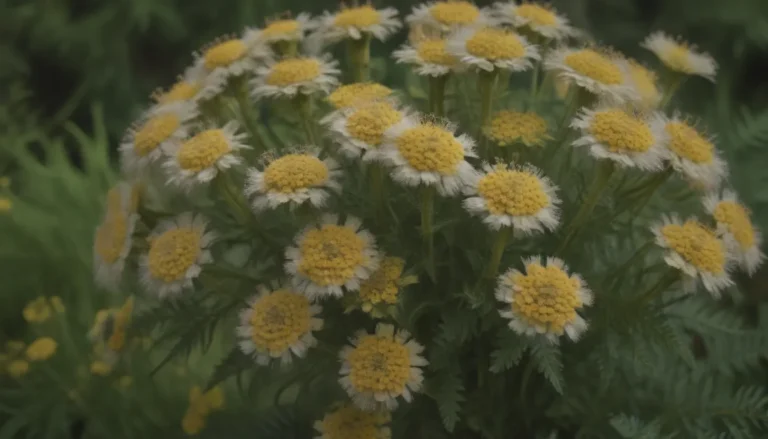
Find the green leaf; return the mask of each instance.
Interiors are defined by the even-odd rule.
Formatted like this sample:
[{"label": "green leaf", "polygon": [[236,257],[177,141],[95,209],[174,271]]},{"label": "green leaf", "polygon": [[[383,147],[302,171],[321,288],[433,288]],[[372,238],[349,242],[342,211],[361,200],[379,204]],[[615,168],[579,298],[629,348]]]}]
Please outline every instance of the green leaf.
[{"label": "green leaf", "polygon": [[253,367],[254,363],[253,359],[242,352],[238,347],[234,347],[222,361],[215,367],[213,372],[206,385],[206,389],[210,389],[228,378],[239,374],[243,371]]},{"label": "green leaf", "polygon": [[516,366],[522,358],[525,352],[530,346],[530,342],[529,338],[521,336],[506,328],[500,331],[498,338],[498,349],[491,354],[491,365],[490,370],[495,373],[498,373]]},{"label": "green leaf", "polygon": [[564,379],[562,373],[563,368],[559,346],[546,340],[538,339],[531,345],[531,359],[534,363],[537,369],[550,383],[557,392],[563,394]]},{"label": "green leaf", "polygon": [[463,395],[464,390],[464,386],[460,378],[460,366],[455,362],[454,365],[438,371],[436,375],[425,384],[426,389],[425,392],[436,401],[441,418],[445,427],[449,432],[453,432],[456,424],[460,418],[461,404],[465,399]]}]

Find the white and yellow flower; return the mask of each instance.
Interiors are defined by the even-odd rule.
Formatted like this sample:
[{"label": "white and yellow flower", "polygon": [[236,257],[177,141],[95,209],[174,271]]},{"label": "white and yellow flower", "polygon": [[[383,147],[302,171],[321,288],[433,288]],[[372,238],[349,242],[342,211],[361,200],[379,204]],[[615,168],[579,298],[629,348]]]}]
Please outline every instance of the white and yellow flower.
[{"label": "white and yellow flower", "polygon": [[223,37],[211,43],[195,54],[194,68],[202,78],[202,86],[198,95],[198,99],[207,100],[223,92],[231,78],[241,76],[247,73],[254,72],[260,61],[272,56],[268,46],[250,33],[246,32],[242,37]]},{"label": "white and yellow flower", "polygon": [[185,188],[189,189],[198,184],[208,183],[215,178],[218,174],[242,162],[239,152],[250,147],[244,143],[246,135],[240,132],[236,122],[231,121],[220,128],[212,128],[199,131],[192,136],[181,142],[176,142],[168,147],[168,158],[164,165],[169,181]]},{"label": "white and yellow flower", "polygon": [[678,116],[674,116],[665,122],[664,129],[667,141],[666,145],[667,158],[675,169],[689,180],[706,188],[716,188],[728,172],[726,165],[712,141],[699,131],[689,122]]},{"label": "white and yellow flower", "polygon": [[327,96],[326,100],[337,110],[364,104],[368,102],[380,100],[392,96],[393,90],[383,85],[373,82],[364,82],[362,83],[355,83],[342,85],[337,88]]},{"label": "white and yellow flower", "polygon": [[386,311],[397,305],[399,295],[401,288],[411,284],[417,282],[418,278],[414,276],[403,276],[403,271],[405,267],[405,261],[397,257],[383,257],[377,270],[373,272],[369,278],[362,282],[358,297],[360,307],[365,312],[370,313],[375,317],[379,316],[382,307]]},{"label": "white and yellow flower", "polygon": [[170,107],[187,106],[194,106],[199,96],[202,89],[204,76],[200,69],[193,66],[187,68],[172,86],[164,90],[159,89],[153,92],[152,99],[155,103],[153,110],[161,111],[166,110]]},{"label": "white and yellow flower", "polygon": [[745,270],[749,275],[753,275],[765,259],[765,255],[761,252],[762,236],[759,230],[753,225],[748,208],[739,201],[736,193],[727,189],[721,192],[716,191],[704,196],[703,203],[706,209],[715,220],[717,226],[716,233],[723,238],[731,253],[737,261],[741,268]]},{"label": "white and yellow flower", "polygon": [[551,51],[544,60],[545,69],[556,74],[558,79],[564,80],[570,85],[575,85],[588,91],[599,98],[616,103],[639,100],[637,94],[629,78],[627,61],[618,54],[597,48],[583,48],[579,49],[567,48],[560,48]]},{"label": "white and yellow flower", "polygon": [[714,82],[718,65],[715,60],[708,54],[699,51],[695,48],[684,42],[678,41],[662,32],[655,32],[648,36],[641,45],[655,54],[669,70],[688,75],[695,75],[703,77]]},{"label": "white and yellow flower", "polygon": [[565,17],[558,14],[554,9],[547,5],[543,4],[525,2],[520,4],[510,1],[495,3],[493,7],[496,13],[496,16],[501,23],[508,24],[524,32],[528,32],[542,37],[547,40],[551,40],[560,41],[574,34],[574,29],[569,25],[569,21]]},{"label": "white and yellow flower", "polygon": [[402,24],[397,17],[397,9],[390,7],[382,9],[375,9],[370,3],[365,5],[348,7],[344,6],[336,13],[325,12],[318,28],[318,35],[326,41],[334,42],[349,38],[358,40],[367,34],[372,36],[381,41],[385,40],[401,28]]},{"label": "white and yellow flower", "polygon": [[410,116],[405,118],[385,131],[384,140],[380,148],[382,161],[393,166],[391,175],[394,180],[406,186],[417,186],[424,185],[436,187],[441,195],[451,195],[456,194],[475,178],[478,172],[466,161],[466,157],[475,157],[474,149],[475,141],[465,134],[455,136],[453,127],[428,121],[422,121],[419,117]]},{"label": "white and yellow flower", "polygon": [[412,399],[412,393],[420,391],[423,379],[422,368],[428,364],[421,354],[425,348],[410,338],[410,334],[402,330],[396,332],[393,325],[379,323],[373,335],[364,331],[358,332],[352,342],[352,346],[347,346],[342,349],[340,357],[342,363],[340,383],[357,407],[365,411],[380,410],[392,410],[398,405],[397,399],[401,397],[409,403]]},{"label": "white and yellow flower", "polygon": [[506,227],[512,227],[514,231],[523,234],[530,234],[547,230],[553,231],[559,224],[559,199],[556,193],[556,188],[548,178],[542,175],[541,170],[529,165],[521,167],[499,163],[494,165],[484,164],[483,174],[469,186],[467,191],[470,197],[464,200],[464,206],[470,213],[481,216],[485,224],[494,231]]},{"label": "white and yellow flower", "polygon": [[272,360],[279,360],[282,365],[290,364],[294,356],[302,358],[308,349],[318,343],[312,333],[321,329],[324,323],[318,316],[321,310],[319,305],[311,304],[308,298],[286,286],[274,289],[261,286],[258,295],[249,300],[249,307],[240,313],[240,325],[237,329],[240,350],[247,355],[252,356],[259,365],[267,365]]},{"label": "white and yellow flower", "polygon": [[140,173],[144,171],[152,164],[156,163],[167,154],[172,145],[185,139],[189,132],[189,123],[199,115],[194,104],[187,102],[178,102],[173,105],[164,105],[151,110],[129,128],[122,140],[119,148],[121,155],[121,164],[126,171]]},{"label": "white and yellow flower", "polygon": [[120,284],[125,266],[126,259],[132,248],[133,234],[138,217],[134,203],[134,188],[126,182],[121,182],[111,189],[109,194],[106,213],[100,225],[96,228],[93,249],[93,258],[94,276],[97,283],[103,287],[113,290]]},{"label": "white and yellow flower", "polygon": [[548,122],[535,112],[522,112],[511,110],[502,110],[493,115],[488,125],[482,128],[484,135],[493,141],[498,145],[504,147],[519,143],[529,147],[540,147],[553,138],[549,134]]},{"label": "white and yellow flower", "polygon": [[658,81],[656,73],[634,60],[629,60],[629,77],[632,84],[639,99],[635,102],[645,109],[654,109],[658,106],[662,98],[662,94],[657,85]]},{"label": "white and yellow flower", "polygon": [[318,208],[324,206],[331,191],[341,192],[339,180],[342,174],[337,163],[331,158],[322,159],[318,157],[319,151],[306,149],[301,152],[286,154],[269,162],[262,170],[255,168],[248,169],[245,192],[252,200],[252,207],[256,212],[268,209],[272,209],[287,203],[292,208],[298,207],[307,202]]},{"label": "white and yellow flower", "polygon": [[557,258],[536,256],[524,260],[524,272],[512,268],[499,277],[496,292],[496,298],[509,306],[500,312],[501,316],[510,319],[509,327],[517,333],[532,336],[541,335],[556,344],[562,335],[566,335],[575,342],[587,328],[587,322],[578,312],[584,307],[592,304],[592,294],[579,274],[568,274],[568,268],[563,261]]},{"label": "white and yellow flower", "polygon": [[271,44],[283,42],[299,42],[304,39],[306,33],[316,28],[317,23],[312,19],[308,13],[301,12],[294,18],[284,18],[268,21],[262,29],[248,29],[243,40],[252,41],[259,41],[267,44]]},{"label": "white and yellow flower", "polygon": [[292,285],[311,299],[330,297],[341,297],[344,291],[358,291],[362,281],[369,278],[379,265],[380,258],[373,235],[363,229],[361,220],[348,216],[343,224],[339,224],[337,215],[325,215],[319,224],[307,227],[295,238],[295,246],[286,249],[286,258],[285,271],[292,276]]},{"label": "white and yellow flower", "polygon": [[496,69],[507,70],[517,72],[531,69],[536,61],[540,60],[540,55],[536,47],[528,42],[526,38],[512,31],[499,28],[486,27],[482,28],[462,28],[451,35],[448,40],[447,50],[464,64],[481,70],[492,71]]},{"label": "white and yellow flower", "polygon": [[436,77],[443,76],[455,71],[463,70],[464,66],[457,57],[450,53],[447,49],[448,40],[441,38],[429,38],[425,37],[416,40],[402,46],[393,52],[393,57],[397,63],[402,63],[409,64],[415,67],[414,70],[418,75]]},{"label": "white and yellow flower", "polygon": [[331,114],[325,121],[329,127],[330,134],[339,146],[342,153],[351,158],[360,158],[364,161],[372,161],[380,157],[379,149],[384,139],[384,132],[402,120],[406,115],[393,100],[382,99],[360,104],[356,106],[344,108]]},{"label": "white and yellow flower", "polygon": [[340,72],[337,67],[338,62],[327,56],[321,57],[305,57],[287,58],[276,61],[269,61],[266,66],[262,66],[256,69],[256,77],[251,81],[252,95],[257,98],[278,98],[283,97],[292,98],[299,94],[310,95],[318,93],[328,93],[337,85]]},{"label": "white and yellow flower", "polygon": [[391,439],[391,432],[388,426],[391,419],[390,413],[385,411],[364,411],[350,404],[345,404],[338,407],[325,415],[321,421],[315,421],[314,428],[320,434],[314,439]]},{"label": "white and yellow flower", "polygon": [[731,256],[724,242],[717,237],[716,233],[694,219],[689,219],[684,222],[675,216],[664,216],[660,222],[652,226],[651,230],[655,236],[656,244],[667,250],[664,259],[667,265],[681,271],[685,278],[684,286],[689,290],[694,290],[699,280],[713,296],[719,297],[721,290],[733,285],[729,272],[731,268],[730,260]]},{"label": "white and yellow flower", "polygon": [[141,256],[139,264],[141,281],[146,290],[162,299],[178,296],[186,289],[192,288],[193,282],[200,274],[204,265],[211,263],[213,259],[210,248],[215,240],[215,234],[207,230],[208,222],[202,215],[186,212],[172,219],[161,221],[155,228],[148,237],[149,249],[147,253]]},{"label": "white and yellow flower", "polygon": [[664,129],[664,120],[658,114],[637,112],[623,108],[608,106],[599,106],[594,109],[582,109],[572,121],[570,126],[581,131],[581,137],[573,142],[574,147],[588,147],[591,155],[598,160],[605,159],[611,160],[623,167],[635,167],[643,170],[652,171],[660,169],[666,154],[664,147],[667,138]]},{"label": "white and yellow flower", "polygon": [[446,1],[434,2],[414,6],[410,15],[406,17],[406,21],[410,26],[419,25],[423,25],[444,32],[448,32],[456,29],[460,27],[471,26],[480,26],[493,24],[493,20],[488,12],[480,9],[472,3],[467,1],[459,1],[450,0]]}]

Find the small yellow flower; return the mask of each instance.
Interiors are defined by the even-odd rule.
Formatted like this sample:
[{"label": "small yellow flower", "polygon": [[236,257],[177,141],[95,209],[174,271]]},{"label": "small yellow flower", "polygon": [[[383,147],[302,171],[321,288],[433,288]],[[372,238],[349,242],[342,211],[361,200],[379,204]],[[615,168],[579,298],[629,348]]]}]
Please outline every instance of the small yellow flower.
[{"label": "small yellow flower", "polygon": [[9,198],[5,197],[0,197],[0,213],[4,213],[8,212],[12,209],[13,203]]},{"label": "small yellow flower", "polygon": [[406,20],[411,26],[420,24],[435,28],[444,31],[449,31],[456,28],[465,26],[489,24],[491,21],[485,11],[481,11],[477,6],[470,2],[449,0],[415,6]]},{"label": "small yellow flower", "polygon": [[496,292],[496,298],[510,307],[500,312],[501,316],[510,319],[509,327],[518,333],[532,336],[539,334],[556,343],[559,337],[565,334],[575,342],[587,328],[587,322],[577,313],[581,308],[592,303],[592,295],[581,277],[577,274],[569,275],[567,266],[559,258],[544,258],[537,256],[524,260],[525,272],[511,269],[499,277]]},{"label": "small yellow flower", "polygon": [[532,68],[534,61],[538,61],[540,57],[538,50],[523,37],[509,30],[489,27],[477,29],[468,28],[458,31],[449,38],[447,45],[448,51],[463,63],[487,71],[498,69],[513,71],[523,71]]},{"label": "small yellow flower", "polygon": [[203,48],[201,52],[196,54],[193,70],[196,76],[201,78],[202,87],[198,95],[198,99],[206,100],[215,97],[224,91],[231,78],[240,77],[255,70],[259,60],[267,59],[272,54],[265,42],[258,38],[258,34],[246,29],[245,33],[241,36],[224,37],[215,41]]},{"label": "small yellow flower", "polygon": [[67,310],[66,309],[61,298],[57,296],[54,296],[50,298],[51,307],[52,306],[55,312],[59,313],[63,313]]},{"label": "small yellow flower", "polygon": [[283,42],[297,42],[303,40],[305,32],[314,27],[314,23],[311,19],[309,14],[302,12],[294,18],[284,18],[273,20],[268,20],[262,29],[251,30],[250,32],[246,32],[248,40],[252,39],[272,44]]},{"label": "small yellow flower", "polygon": [[521,112],[509,110],[504,110],[493,115],[488,126],[484,127],[484,134],[500,146],[504,146],[513,145],[518,142],[529,147],[538,147],[542,145],[552,138],[548,133],[548,126],[546,121],[535,112]]},{"label": "small yellow flower", "polygon": [[351,158],[357,158],[361,157],[364,162],[380,159],[380,153],[379,148],[383,141],[385,131],[400,121],[405,116],[392,101],[385,100],[379,101],[373,101],[353,107],[343,109],[328,117],[327,122],[331,132],[341,149],[342,153]]},{"label": "small yellow flower", "polygon": [[630,60],[629,65],[629,76],[639,97],[638,103],[647,108],[653,108],[657,107],[662,97],[661,93],[657,86],[657,77],[655,73],[634,60]]},{"label": "small yellow flower", "polygon": [[339,109],[351,107],[368,102],[382,99],[389,96],[394,92],[390,88],[374,82],[368,82],[364,83],[356,83],[340,86],[328,95],[327,100],[334,108]]},{"label": "small yellow flower", "polygon": [[723,237],[730,250],[735,256],[740,266],[750,275],[754,274],[766,257],[761,251],[762,241],[762,236],[759,230],[753,225],[748,208],[739,202],[736,193],[730,190],[724,190],[722,194],[715,192],[708,194],[703,201],[704,206],[717,223],[717,233]]},{"label": "small yellow flower", "polygon": [[401,288],[406,283],[402,276],[405,263],[403,259],[395,257],[384,257],[378,269],[374,271],[370,278],[362,282],[359,293],[359,297],[362,303],[362,309],[367,312],[371,312],[373,308],[382,305],[395,305],[398,301],[398,295]]},{"label": "small yellow flower", "polygon": [[182,428],[185,433],[189,435],[194,435],[198,434],[204,429],[208,415],[215,410],[220,410],[224,404],[224,398],[222,390],[218,387],[216,387],[203,394],[199,386],[195,386],[190,390],[189,397],[189,407],[182,420]]},{"label": "small yellow flower", "polygon": [[4,177],[0,177],[0,189],[5,189],[9,188],[11,184],[11,180],[9,177],[5,176]]},{"label": "small yellow flower", "polygon": [[519,5],[511,1],[507,2],[494,4],[499,19],[503,23],[510,24],[523,32],[549,40],[561,40],[573,34],[574,30],[568,23],[566,18],[557,14],[553,8],[545,4],[525,2]]},{"label": "small yellow flower", "polygon": [[446,75],[450,72],[460,70],[462,67],[458,58],[448,51],[448,43],[447,39],[432,37],[433,38],[423,37],[404,45],[399,49],[394,51],[393,56],[397,63],[406,63],[416,66],[415,72],[420,75],[437,77]]},{"label": "small yellow flower", "polygon": [[342,365],[340,382],[358,408],[368,411],[379,409],[394,409],[397,405],[397,398],[401,397],[410,403],[413,392],[420,391],[423,378],[421,368],[429,363],[420,355],[424,348],[414,340],[410,340],[410,335],[404,331],[395,332],[394,325],[378,324],[375,334],[359,333],[352,346],[346,346],[341,353]]},{"label": "small yellow flower", "polygon": [[188,135],[187,123],[198,116],[196,109],[190,105],[169,105],[147,113],[134,123],[120,142],[121,163],[125,169],[133,172],[142,173],[151,165],[158,162],[165,157],[165,154],[172,145],[185,139]]},{"label": "small yellow flower", "polygon": [[30,323],[42,323],[48,320],[51,316],[53,311],[49,300],[45,297],[39,297],[32,301],[25,306],[22,312],[22,314],[25,320]]},{"label": "small yellow flower", "polygon": [[29,363],[24,360],[17,359],[12,361],[7,365],[6,369],[8,374],[12,377],[17,379],[22,377],[28,373],[29,369]]},{"label": "small yellow flower", "polygon": [[158,104],[163,105],[173,104],[193,101],[201,89],[201,83],[193,81],[181,79],[170,87],[169,89],[163,92],[158,91],[153,96],[154,99]]},{"label": "small yellow flower", "polygon": [[397,18],[397,9],[391,7],[377,10],[369,4],[359,6],[347,7],[343,6],[336,14],[326,12],[322,18],[318,31],[319,35],[327,41],[337,41],[347,38],[358,40],[367,34],[372,36],[379,40],[384,41],[401,27],[401,23]]},{"label": "small yellow flower", "polygon": [[37,339],[26,348],[26,356],[29,361],[45,361],[55,354],[58,345],[56,341],[49,337],[43,337]]},{"label": "small yellow flower", "polygon": [[93,375],[102,376],[106,376],[110,374],[112,370],[112,366],[104,361],[98,360],[92,362],[90,366],[90,371]]},{"label": "small yellow flower", "polygon": [[125,344],[126,332],[132,316],[133,306],[133,298],[129,297],[120,309],[115,314],[111,334],[107,342],[107,347],[114,352],[120,352],[123,348]]},{"label": "small yellow flower", "polygon": [[717,69],[717,64],[711,56],[705,53],[697,51],[696,49],[685,42],[677,41],[662,32],[655,32],[647,37],[642,46],[654,53],[669,70],[688,75],[697,75],[714,82]]},{"label": "small yellow flower", "polygon": [[389,439],[391,434],[387,425],[390,420],[390,415],[386,412],[368,412],[351,405],[343,405],[333,411],[326,414],[322,420],[315,423],[315,429],[322,435],[317,439]]},{"label": "small yellow flower", "polygon": [[685,177],[693,182],[701,185],[706,188],[715,188],[727,173],[726,164],[720,157],[712,141],[707,138],[688,122],[675,116],[667,121],[664,127],[667,138],[667,147],[668,159],[674,168]]},{"label": "small yellow flower", "polygon": [[550,51],[544,62],[545,69],[556,74],[559,79],[575,85],[588,91],[597,97],[606,99],[613,103],[619,103],[638,100],[637,94],[629,78],[627,62],[620,54],[600,48],[585,48],[579,49],[561,48]]},{"label": "small yellow flower", "polygon": [[125,265],[125,261],[130,251],[133,241],[132,237],[135,225],[138,219],[137,215],[121,210],[114,211],[108,210],[107,214],[95,232],[93,248],[94,262],[94,275],[97,282],[102,286],[113,290],[117,288],[121,280]]},{"label": "small yellow flower", "polygon": [[318,93],[327,93],[338,84],[337,76],[341,73],[337,68],[338,62],[327,56],[322,57],[303,57],[287,58],[276,61],[269,61],[266,66],[259,67],[256,71],[256,77],[252,82],[252,93],[256,98],[273,97],[282,97],[291,98],[300,94],[305,95],[310,95]]},{"label": "small yellow flower", "polygon": [[116,383],[116,384],[119,388],[124,390],[130,388],[133,382],[133,378],[130,376],[127,375],[120,377]]}]

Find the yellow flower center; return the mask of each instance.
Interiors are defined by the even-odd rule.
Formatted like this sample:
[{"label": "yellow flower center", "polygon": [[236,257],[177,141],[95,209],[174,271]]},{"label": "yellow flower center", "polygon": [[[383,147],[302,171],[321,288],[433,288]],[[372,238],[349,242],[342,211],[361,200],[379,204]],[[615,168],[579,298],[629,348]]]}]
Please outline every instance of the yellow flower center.
[{"label": "yellow flower center", "polygon": [[565,64],[580,74],[606,85],[617,85],[623,83],[623,76],[619,67],[607,57],[594,50],[588,49],[583,49],[567,55],[564,60]]},{"label": "yellow flower center", "polygon": [[197,94],[201,85],[186,81],[180,81],[173,85],[167,92],[163,93],[156,97],[157,102],[161,104],[166,104],[170,103],[190,100]]},{"label": "yellow flower center", "polygon": [[595,113],[590,124],[589,130],[598,142],[606,146],[613,152],[621,152],[642,153],[648,151],[654,143],[654,137],[650,127],[647,123],[622,110],[612,109]]},{"label": "yellow flower center", "polygon": [[467,51],[472,55],[492,60],[522,58],[525,54],[525,48],[520,38],[514,33],[500,29],[492,28],[485,28],[475,32],[466,42]]},{"label": "yellow flower center", "polygon": [[497,113],[492,119],[486,130],[487,135],[502,146],[505,146],[513,143],[519,141],[528,146],[540,146],[548,137],[547,133],[548,129],[546,121],[540,116],[533,112],[520,112],[504,110]]},{"label": "yellow flower center", "polygon": [[286,290],[278,290],[269,295],[263,297],[254,304],[250,322],[252,330],[251,335],[252,340],[259,350],[268,352],[272,355],[279,356],[300,340],[310,329],[311,314],[309,301],[305,296]]},{"label": "yellow flower center", "polygon": [[556,15],[548,9],[536,4],[526,3],[521,5],[516,9],[515,14],[527,20],[534,25],[543,26],[551,26],[557,23]]},{"label": "yellow flower center", "polygon": [[279,62],[274,65],[266,78],[266,83],[275,86],[287,86],[299,83],[313,80],[321,74],[321,66],[318,60],[310,58],[296,58],[292,59],[287,59]]},{"label": "yellow flower center", "polygon": [[247,46],[241,39],[233,39],[215,45],[212,47],[206,50],[203,56],[205,68],[208,70],[213,70],[220,67],[226,67],[243,58],[247,52]]},{"label": "yellow flower center", "polygon": [[694,128],[683,122],[674,121],[668,123],[665,127],[666,132],[670,136],[669,143],[669,147],[675,154],[698,164],[707,164],[712,162],[714,157],[714,145],[695,130]]},{"label": "yellow flower center", "polygon": [[349,355],[347,359],[350,366],[349,380],[358,392],[388,392],[392,394],[400,394],[404,389],[409,379],[411,363],[408,348],[389,337],[374,335],[366,335],[360,339],[357,346]]},{"label": "yellow flower center", "polygon": [[365,248],[365,243],[352,228],[337,225],[325,224],[318,229],[313,229],[308,232],[301,243],[300,248],[302,258],[297,271],[309,279],[314,283],[321,286],[342,285],[354,277],[356,269],[365,262],[365,256],[363,252]]},{"label": "yellow flower center", "polygon": [[36,340],[31,344],[29,346],[26,351],[26,356],[29,361],[43,361],[48,359],[56,352],[57,346],[56,341],[49,337],[44,337]]},{"label": "yellow flower center", "polygon": [[753,226],[749,217],[748,211],[741,205],[735,202],[727,201],[721,201],[715,208],[713,215],[715,219],[718,223],[725,224],[732,235],[743,249],[747,249],[751,247],[755,244],[755,235]]},{"label": "yellow flower center", "polygon": [[201,251],[200,244],[202,236],[200,232],[191,228],[175,228],[160,235],[151,241],[148,257],[148,265],[150,273],[153,277],[167,282],[171,282],[183,279],[187,271],[196,261]]},{"label": "yellow flower center", "polygon": [[272,37],[295,34],[300,28],[300,23],[296,20],[278,20],[268,24],[262,31],[262,35],[268,37]]},{"label": "yellow flower center", "polygon": [[113,323],[112,333],[107,342],[108,347],[113,351],[118,352],[122,350],[125,344],[126,333],[131,317],[133,309],[133,298],[128,298],[122,307],[116,313]]},{"label": "yellow flower center", "polygon": [[566,325],[574,320],[577,315],[576,310],[583,305],[579,293],[579,283],[577,279],[571,277],[563,270],[553,265],[543,266],[536,263],[526,266],[527,274],[515,273],[511,279],[517,288],[515,292],[512,307],[514,313],[531,325],[546,328],[549,333],[562,334]]},{"label": "yellow flower center", "polygon": [[34,323],[42,323],[49,319],[52,313],[51,307],[45,297],[39,297],[25,306],[22,312],[23,317],[27,322]]},{"label": "yellow flower center", "polygon": [[376,9],[369,5],[365,5],[363,6],[343,9],[335,16],[334,25],[338,27],[349,28],[362,28],[374,25],[379,24],[381,20],[379,12]]},{"label": "yellow flower center", "polygon": [[29,370],[29,364],[27,361],[18,359],[10,362],[7,367],[7,371],[10,376],[14,378],[19,378],[25,375]]},{"label": "yellow flower center", "polygon": [[118,261],[123,251],[127,239],[128,223],[126,216],[120,211],[108,214],[103,223],[97,228],[96,233],[94,246],[96,254],[107,264],[112,264]]},{"label": "yellow flower center", "polygon": [[372,146],[379,146],[382,141],[384,131],[402,119],[402,113],[396,110],[391,104],[384,102],[380,102],[359,109],[349,116],[346,123],[346,127],[351,136]]},{"label": "yellow flower center", "polygon": [[358,104],[387,97],[392,94],[392,90],[378,83],[353,83],[355,84],[344,85],[338,88],[326,98],[335,108],[346,108]]},{"label": "yellow flower center", "polygon": [[359,294],[361,299],[365,302],[373,304],[385,303],[388,304],[396,304],[399,287],[399,282],[404,266],[404,262],[401,258],[387,257],[382,262],[378,270],[373,273],[370,278],[362,283]]},{"label": "yellow flower center", "polygon": [[428,63],[444,66],[452,66],[457,64],[458,60],[446,50],[446,41],[439,39],[428,39],[418,42],[415,48],[420,58],[424,61]]},{"label": "yellow flower center", "polygon": [[451,26],[458,25],[464,25],[473,23],[479,18],[480,12],[478,8],[470,2],[462,1],[439,2],[430,8],[430,13],[435,20],[442,24]]},{"label": "yellow flower center", "polygon": [[264,182],[270,192],[289,193],[293,193],[301,189],[309,188],[319,186],[326,182],[329,177],[329,171],[326,165],[323,161],[312,155],[304,154],[289,154],[274,161],[267,167],[264,173]]},{"label": "yellow flower center", "polygon": [[659,56],[663,63],[671,69],[677,71],[690,74],[696,71],[691,64],[690,57],[690,50],[686,45],[673,43],[670,42],[668,47],[659,54]]},{"label": "yellow flower center", "polygon": [[177,157],[179,165],[183,170],[187,170],[195,172],[199,172],[212,166],[224,155],[230,152],[231,148],[224,132],[219,129],[211,129],[202,132],[189,139],[182,144],[177,153]]},{"label": "yellow flower center", "polygon": [[724,272],[726,260],[726,256],[722,243],[713,233],[698,222],[690,220],[681,225],[675,224],[666,225],[662,228],[661,232],[668,245],[688,262],[697,268],[710,273],[719,274]]},{"label": "yellow flower center", "polygon": [[0,197],[0,212],[7,212],[11,210],[13,202],[9,199],[4,197]]},{"label": "yellow flower center", "polygon": [[631,62],[629,68],[629,73],[636,89],[642,101],[646,105],[654,105],[657,103],[660,96],[659,92],[656,86],[656,75],[651,71],[636,62]]},{"label": "yellow flower center", "polygon": [[379,437],[379,426],[382,421],[381,416],[374,412],[365,412],[353,406],[345,406],[325,416],[322,422],[324,437],[331,439],[371,439]]},{"label": "yellow flower center", "polygon": [[156,149],[159,145],[170,137],[180,126],[180,120],[175,114],[169,113],[165,113],[150,119],[145,123],[141,127],[135,134],[134,139],[134,151],[140,157],[144,157]]},{"label": "yellow flower center", "polygon": [[445,175],[454,175],[457,171],[458,166],[464,158],[464,150],[462,145],[450,131],[436,125],[427,123],[407,130],[397,138],[396,145],[400,153],[412,168],[422,172],[435,172]]},{"label": "yellow flower center", "polygon": [[550,204],[549,198],[545,192],[541,182],[536,176],[525,171],[511,170],[501,166],[481,178],[478,184],[478,192],[486,202],[489,212],[495,215],[526,216],[535,215]]}]

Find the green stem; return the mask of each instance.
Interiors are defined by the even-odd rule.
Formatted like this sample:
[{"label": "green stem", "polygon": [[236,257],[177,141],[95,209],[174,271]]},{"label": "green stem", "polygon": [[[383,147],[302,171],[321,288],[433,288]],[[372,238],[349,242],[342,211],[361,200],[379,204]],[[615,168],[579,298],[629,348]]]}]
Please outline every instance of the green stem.
[{"label": "green stem", "polygon": [[277,41],[271,45],[274,52],[284,57],[295,57],[298,52],[298,41]]},{"label": "green stem", "polygon": [[494,85],[497,75],[497,70],[495,69],[490,72],[483,70],[479,71],[478,83],[478,87],[481,99],[481,121],[477,133],[477,138],[480,142],[480,153],[481,157],[485,155],[486,151],[485,151],[487,143],[482,134],[483,129],[490,123],[493,105],[493,93]]},{"label": "green stem", "polygon": [[443,117],[445,115],[444,104],[444,100],[446,84],[448,79],[448,75],[441,75],[435,77],[431,76],[428,78],[429,84],[429,111],[439,117]]},{"label": "green stem", "polygon": [[567,228],[567,235],[555,253],[560,254],[580,231],[582,225],[587,220],[599,201],[615,169],[615,165],[609,160],[601,160],[598,164],[597,169],[584,201],[576,215],[575,215]]},{"label": "green stem", "polygon": [[425,255],[426,259],[425,264],[430,275],[434,278],[434,239],[433,228],[434,206],[434,200],[435,188],[432,186],[424,185],[421,189],[421,228]]},{"label": "green stem", "polygon": [[248,132],[250,138],[255,147],[262,150],[265,148],[265,144],[259,132],[258,125],[259,116],[254,110],[254,108],[249,98],[247,86],[245,81],[242,81],[242,84],[238,84],[237,90],[235,92],[235,97],[240,113],[241,118]]},{"label": "green stem", "polygon": [[664,94],[661,101],[659,105],[659,109],[664,110],[670,103],[672,98],[683,83],[687,77],[685,75],[677,73],[671,73],[666,85],[664,89]]},{"label": "green stem", "polygon": [[369,167],[370,173],[371,185],[373,193],[374,211],[377,212],[377,217],[382,221],[387,209],[385,208],[386,200],[386,181],[384,168],[380,164],[374,163]]},{"label": "green stem", "polygon": [[539,79],[541,68],[541,62],[537,62],[533,69],[530,90],[529,108],[532,109],[534,108],[538,93],[539,85]]},{"label": "green stem", "polygon": [[299,94],[294,101],[296,105],[307,140],[312,146],[320,146],[316,133],[315,134],[314,122],[312,118],[312,102],[310,96]]},{"label": "green stem", "polygon": [[680,274],[675,268],[669,268],[665,274],[658,280],[656,284],[644,293],[637,297],[636,302],[641,305],[647,304],[665,291],[680,279]]},{"label": "green stem", "polygon": [[631,257],[614,272],[608,276],[608,280],[612,281],[612,285],[621,278],[626,272],[631,267],[638,261],[645,256],[648,251],[655,246],[654,241],[649,241],[638,249]]},{"label": "green stem", "polygon": [[348,39],[348,61],[350,65],[350,70],[353,82],[363,82],[368,81],[369,77],[370,63],[370,52],[371,34],[365,31],[360,39]]},{"label": "green stem", "polygon": [[511,227],[503,227],[495,234],[495,241],[493,246],[490,260],[485,273],[485,277],[492,280],[497,275],[502,257],[508,240],[513,228]]},{"label": "green stem", "polygon": [[241,224],[247,223],[251,215],[251,211],[240,192],[235,186],[228,174],[225,172],[220,172],[216,178],[216,182],[224,200],[228,204],[234,215]]}]

